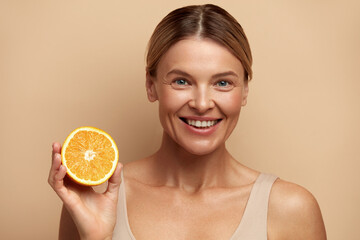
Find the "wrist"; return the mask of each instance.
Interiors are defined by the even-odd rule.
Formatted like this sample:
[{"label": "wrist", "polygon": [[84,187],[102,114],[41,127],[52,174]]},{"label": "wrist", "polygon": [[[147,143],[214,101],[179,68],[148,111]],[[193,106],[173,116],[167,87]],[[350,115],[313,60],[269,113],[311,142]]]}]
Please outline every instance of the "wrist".
[{"label": "wrist", "polygon": [[92,236],[90,237],[81,237],[80,240],[112,240],[112,236],[100,237],[96,237]]},{"label": "wrist", "polygon": [[112,240],[112,237],[108,237],[104,238],[99,239],[101,238],[80,238],[80,240]]}]

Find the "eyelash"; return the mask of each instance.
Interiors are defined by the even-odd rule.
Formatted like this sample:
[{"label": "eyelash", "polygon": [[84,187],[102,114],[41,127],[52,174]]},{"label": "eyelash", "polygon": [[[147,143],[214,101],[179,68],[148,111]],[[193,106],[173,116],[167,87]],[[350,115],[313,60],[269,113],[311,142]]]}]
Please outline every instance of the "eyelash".
[{"label": "eyelash", "polygon": [[[232,84],[231,83],[231,82],[225,80],[221,80],[217,82],[216,81],[216,86],[223,87],[227,87]],[[220,86],[219,84],[221,83],[226,83],[226,85],[224,86]]]},{"label": "eyelash", "polygon": [[[230,88],[233,84],[231,81],[225,80],[220,80],[214,83],[215,88],[216,87],[223,88],[221,89],[226,89]],[[187,80],[183,78],[180,78],[173,80],[172,84],[174,84],[176,86],[181,87],[191,85],[191,83]],[[226,84],[225,86],[221,86],[220,84]]]},{"label": "eyelash", "polygon": [[[180,79],[178,79],[174,80],[174,83],[181,86],[188,85],[189,85],[188,81],[182,78]],[[181,80],[182,83],[180,83]]]}]

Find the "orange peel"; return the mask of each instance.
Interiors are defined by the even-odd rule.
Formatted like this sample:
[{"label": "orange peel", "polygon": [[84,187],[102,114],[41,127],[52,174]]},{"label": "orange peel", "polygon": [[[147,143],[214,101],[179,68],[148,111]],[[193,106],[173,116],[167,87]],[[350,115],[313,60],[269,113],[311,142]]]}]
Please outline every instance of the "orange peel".
[{"label": "orange peel", "polygon": [[99,185],[107,181],[113,174],[118,163],[118,149],[115,142],[111,136],[103,130],[93,127],[85,126],[87,127],[81,127],[74,130],[68,135],[62,147],[61,156],[62,164],[66,167],[68,176],[77,183],[88,186],[92,186]]}]

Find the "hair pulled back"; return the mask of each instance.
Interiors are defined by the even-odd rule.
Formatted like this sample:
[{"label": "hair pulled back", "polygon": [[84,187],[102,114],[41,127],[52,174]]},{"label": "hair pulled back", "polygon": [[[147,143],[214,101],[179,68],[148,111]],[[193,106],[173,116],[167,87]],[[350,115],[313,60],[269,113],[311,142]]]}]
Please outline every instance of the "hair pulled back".
[{"label": "hair pulled back", "polygon": [[252,76],[252,57],[250,47],[246,36],[241,26],[234,17],[230,15],[227,11],[218,6],[210,4],[204,5],[193,5],[179,8],[169,13],[156,27],[149,41],[146,61],[147,65],[146,70],[151,76],[156,76],[156,72],[157,66],[161,58],[171,46],[181,40],[191,37],[196,37],[212,39],[224,46],[234,54],[241,62],[245,71],[245,80],[251,80]]}]

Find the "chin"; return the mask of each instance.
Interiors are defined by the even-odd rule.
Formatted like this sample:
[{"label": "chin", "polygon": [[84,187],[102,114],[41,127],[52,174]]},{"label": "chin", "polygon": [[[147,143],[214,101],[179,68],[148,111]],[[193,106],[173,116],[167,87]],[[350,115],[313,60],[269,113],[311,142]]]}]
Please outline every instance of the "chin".
[{"label": "chin", "polygon": [[182,148],[187,152],[193,155],[200,156],[204,156],[210,154],[214,152],[220,148],[220,146],[216,146],[209,144],[198,144],[194,143],[196,144],[188,144],[180,146]]}]

